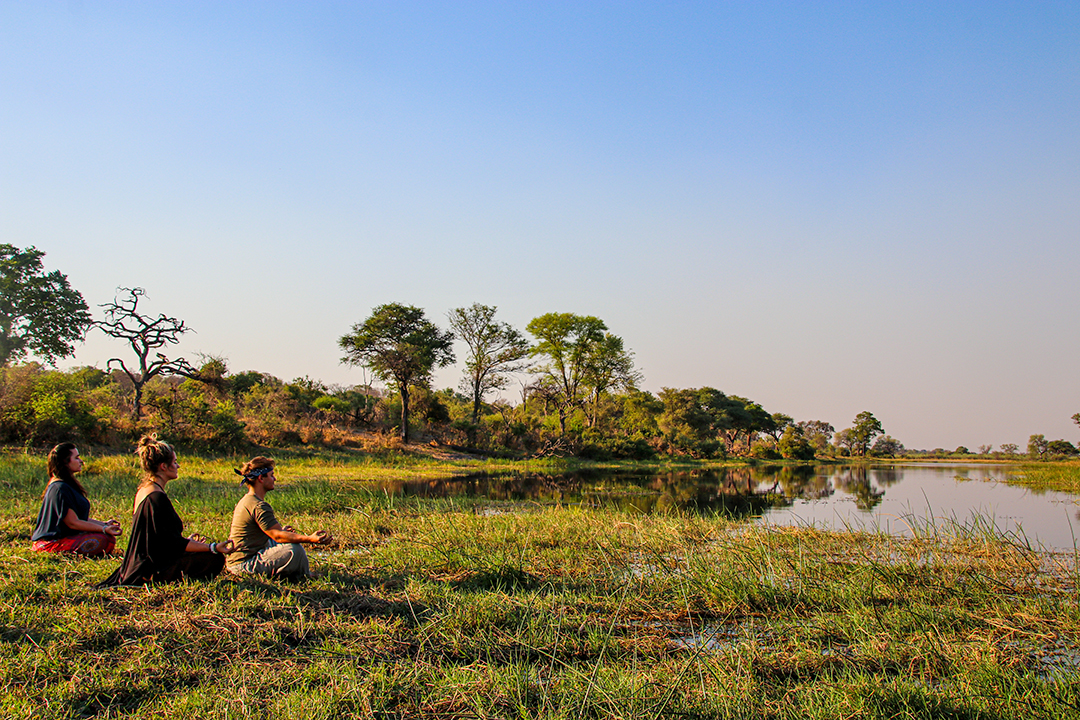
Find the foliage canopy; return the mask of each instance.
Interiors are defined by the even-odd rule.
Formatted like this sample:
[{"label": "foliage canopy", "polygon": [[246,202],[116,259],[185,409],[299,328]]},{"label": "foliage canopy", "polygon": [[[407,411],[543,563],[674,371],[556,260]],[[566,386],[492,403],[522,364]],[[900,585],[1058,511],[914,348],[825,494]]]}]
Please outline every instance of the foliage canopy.
[{"label": "foliage canopy", "polygon": [[454,337],[452,332],[441,330],[426,318],[422,309],[397,303],[390,303],[376,307],[367,319],[353,326],[352,332],[339,338],[339,345],[344,352],[343,363],[367,367],[377,377],[396,386],[402,402],[401,437],[404,442],[408,440],[409,387],[413,385],[424,387],[429,385],[434,368],[449,365],[455,360],[452,344]]},{"label": "foliage canopy", "polygon": [[88,308],[81,294],[69,286],[67,277],[57,270],[49,273],[44,271],[41,259],[46,253],[33,247],[22,250],[10,244],[0,244],[0,367],[5,367],[31,352],[52,365],[57,360],[74,354],[73,343],[83,338],[92,321]]}]

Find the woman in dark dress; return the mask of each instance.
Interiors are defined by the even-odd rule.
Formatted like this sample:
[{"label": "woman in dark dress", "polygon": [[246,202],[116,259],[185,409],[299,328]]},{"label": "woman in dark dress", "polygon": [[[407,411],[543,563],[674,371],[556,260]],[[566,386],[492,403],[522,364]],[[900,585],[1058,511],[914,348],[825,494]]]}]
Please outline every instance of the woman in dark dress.
[{"label": "woman in dark dress", "polygon": [[103,587],[117,585],[140,585],[150,582],[172,582],[185,578],[198,579],[216,576],[224,566],[224,555],[233,551],[231,540],[209,543],[183,535],[183,524],[165,492],[165,485],[178,477],[179,464],[172,447],[153,436],[140,438],[137,452],[142,467],[146,474],[137,491],[134,504],[135,508],[128,549],[121,567],[99,585]]},{"label": "woman in dark dress", "polygon": [[33,550],[47,552],[70,552],[90,557],[97,557],[111,553],[115,546],[115,538],[122,532],[119,524],[114,518],[104,522],[89,518],[90,506],[85,489],[74,474],[83,469],[83,462],[75,445],[71,443],[61,443],[52,449],[47,460],[49,480],[42,498],[42,505],[31,540]]}]

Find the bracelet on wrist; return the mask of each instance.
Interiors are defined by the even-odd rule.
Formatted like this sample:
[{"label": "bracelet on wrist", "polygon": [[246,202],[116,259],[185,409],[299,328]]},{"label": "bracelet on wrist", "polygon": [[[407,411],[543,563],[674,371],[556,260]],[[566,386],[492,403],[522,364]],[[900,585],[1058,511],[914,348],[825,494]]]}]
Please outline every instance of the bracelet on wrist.
[{"label": "bracelet on wrist", "polygon": [[217,544],[216,542],[212,542],[209,546],[209,551],[214,554],[217,554]]}]

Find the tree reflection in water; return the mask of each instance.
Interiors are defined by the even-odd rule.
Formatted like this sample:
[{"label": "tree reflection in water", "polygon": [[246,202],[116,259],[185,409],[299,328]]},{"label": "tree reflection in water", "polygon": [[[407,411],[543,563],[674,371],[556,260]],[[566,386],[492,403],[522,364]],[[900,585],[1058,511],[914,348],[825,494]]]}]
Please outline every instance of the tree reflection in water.
[{"label": "tree reflection in water", "polygon": [[856,506],[861,510],[869,511],[881,502],[885,494],[885,490],[876,490],[871,486],[870,473],[866,467],[857,466],[846,468],[835,475],[832,482],[840,489],[854,496]]},{"label": "tree reflection in water", "polygon": [[454,497],[505,502],[527,502],[545,504],[576,504],[611,507],[626,511],[643,513],[686,512],[723,515],[736,518],[759,515],[768,508],[791,505],[793,495],[780,489],[785,485],[813,485],[814,473],[812,468],[741,468],[731,468],[651,473],[590,470],[564,474],[500,474],[478,473],[456,478],[418,481],[382,482],[367,484],[375,493],[404,498],[443,498]]},{"label": "tree reflection in water", "polygon": [[880,503],[886,492],[879,487],[890,487],[903,479],[902,469],[848,466],[834,470],[811,466],[755,466],[652,473],[594,470],[562,474],[523,473],[505,474],[478,473],[456,478],[418,481],[382,482],[369,485],[376,492],[399,497],[432,498],[456,497],[507,502],[529,502],[545,504],[577,504],[612,507],[626,511],[648,513],[679,511],[723,515],[736,518],[759,515],[767,509],[792,505],[796,499],[817,500],[830,498],[837,489],[853,496],[857,507],[868,512]]}]

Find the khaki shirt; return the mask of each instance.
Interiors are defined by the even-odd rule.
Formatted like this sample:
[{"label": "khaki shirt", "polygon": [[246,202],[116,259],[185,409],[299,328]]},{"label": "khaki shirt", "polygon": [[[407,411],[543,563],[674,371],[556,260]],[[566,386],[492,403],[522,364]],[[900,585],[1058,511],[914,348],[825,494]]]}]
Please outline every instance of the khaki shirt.
[{"label": "khaki shirt", "polygon": [[266,546],[270,539],[265,531],[279,524],[270,504],[251,493],[247,493],[237,504],[234,511],[229,537],[234,542],[235,550],[227,556],[227,564],[234,565],[254,556]]}]

